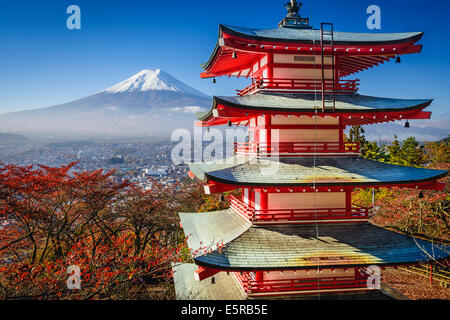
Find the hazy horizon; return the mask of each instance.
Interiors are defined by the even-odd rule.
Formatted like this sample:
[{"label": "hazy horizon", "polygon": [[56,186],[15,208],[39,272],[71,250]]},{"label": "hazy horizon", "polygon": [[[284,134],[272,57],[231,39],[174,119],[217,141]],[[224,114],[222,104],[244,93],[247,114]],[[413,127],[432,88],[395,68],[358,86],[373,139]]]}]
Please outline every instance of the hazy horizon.
[{"label": "hazy horizon", "polygon": [[[33,111],[68,104],[94,96],[145,69],[160,68],[178,80],[207,95],[234,95],[236,90],[249,85],[250,79],[218,78],[216,85],[200,78],[200,63],[208,59],[217,40],[217,31],[219,23],[256,28],[276,28],[278,23],[285,15],[284,1],[245,2],[232,0],[225,4],[212,2],[205,8],[204,1],[176,2],[177,10],[171,10],[166,3],[156,1],[137,3],[131,6],[125,0],[106,4],[84,0],[76,2],[81,10],[81,30],[69,30],[66,26],[68,4],[48,0],[39,2],[21,0],[1,3],[0,17],[1,25],[0,37],[5,49],[0,52],[0,116],[10,116],[12,112]],[[368,1],[303,1],[301,15],[310,18],[313,26],[318,28],[321,21],[332,21],[337,31],[366,32],[392,32],[425,31],[419,43],[423,45],[422,53],[403,56],[400,64],[389,62],[351,76],[361,79],[359,94],[397,98],[433,98],[433,103],[426,110],[432,112],[431,120],[411,120],[411,135],[443,137],[450,127],[450,113],[447,105],[450,95],[447,85],[450,72],[449,43],[444,40],[450,28],[446,22],[446,15],[450,8],[450,3],[434,0],[432,5],[423,6],[424,1],[378,1],[382,17],[381,30],[368,30],[366,25]],[[181,108],[191,107],[190,113],[183,109],[179,122],[161,114],[148,124],[144,119],[139,123],[135,122],[137,114],[130,112],[120,118],[131,117],[126,124],[133,128],[121,130],[118,125],[88,123],[78,133],[90,136],[88,131],[103,127],[116,136],[133,136],[132,131],[148,130],[157,125],[166,130],[165,124],[190,128],[195,120],[193,111],[209,109],[210,104],[191,105],[181,104]],[[20,128],[23,122],[9,118],[4,126],[0,125],[0,132],[37,134]],[[380,135],[392,135],[393,128],[403,134],[400,128],[390,126],[387,132],[379,129],[368,129]],[[49,114],[47,129],[51,134],[59,124]],[[424,128],[422,134],[412,128]],[[109,113],[110,120],[117,116]],[[171,106],[174,113],[178,106]],[[73,117],[72,121],[84,122]],[[30,122],[38,121],[31,116]],[[204,12],[214,12],[208,16]],[[109,111],[115,111],[111,105]]]}]

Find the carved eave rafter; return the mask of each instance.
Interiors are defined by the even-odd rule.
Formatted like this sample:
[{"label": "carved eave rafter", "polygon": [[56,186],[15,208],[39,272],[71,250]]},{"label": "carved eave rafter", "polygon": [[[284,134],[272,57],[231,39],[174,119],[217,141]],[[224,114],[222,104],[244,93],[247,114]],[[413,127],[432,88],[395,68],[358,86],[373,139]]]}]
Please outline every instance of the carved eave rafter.
[{"label": "carved eave rafter", "polygon": [[[296,186],[282,187],[284,186],[276,187],[271,186],[265,187],[258,186],[260,187],[247,186],[257,191],[273,193],[278,192],[286,193],[289,192],[339,192],[352,191],[360,188],[364,189],[373,188],[377,189],[382,188],[401,188],[436,191],[444,191],[447,184],[436,181],[424,181],[426,182],[389,184],[367,184],[355,186],[318,186],[314,187],[310,186],[294,187]],[[209,179],[207,182],[203,182],[205,194],[217,194],[234,190],[241,188],[246,186],[239,185],[227,184]]]},{"label": "carved eave rafter", "polygon": [[[224,26],[220,26],[219,38],[210,59],[202,66],[206,72],[201,73],[202,78],[226,76],[249,77],[253,76],[251,68],[262,56],[269,54],[321,55],[320,39],[305,40],[277,39],[250,36],[232,30]],[[422,37],[422,33],[414,33],[413,35],[407,34],[402,38],[400,33],[397,40],[364,41],[364,37],[359,41],[336,41],[334,46],[335,54],[339,62],[336,67],[340,72],[340,76],[344,77],[381,64],[399,55],[418,53],[422,51],[422,45],[414,44]],[[325,53],[329,52],[331,48],[326,46]]]},{"label": "carved eave rafter", "polygon": [[407,119],[407,120],[430,119],[431,112],[423,110],[431,104],[432,100],[428,102],[407,108],[399,109],[384,109],[338,110],[334,112],[322,112],[322,110],[316,113],[314,109],[282,109],[272,108],[274,109],[231,105],[225,101],[215,97],[213,107],[209,112],[201,115],[195,126],[206,127],[227,124],[230,120],[232,124],[243,125],[247,125],[250,119],[263,115],[305,117],[312,117],[316,115],[320,117],[330,117],[342,119],[342,125],[362,125],[392,122]]}]

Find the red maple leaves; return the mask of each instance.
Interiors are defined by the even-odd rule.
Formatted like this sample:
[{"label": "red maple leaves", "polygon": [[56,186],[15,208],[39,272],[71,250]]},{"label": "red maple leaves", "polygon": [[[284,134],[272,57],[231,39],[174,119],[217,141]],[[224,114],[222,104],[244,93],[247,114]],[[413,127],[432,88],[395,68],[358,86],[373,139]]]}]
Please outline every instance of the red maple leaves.
[{"label": "red maple leaves", "polygon": [[[0,298],[39,298],[49,299],[72,298],[117,298],[143,295],[146,291],[144,282],[156,282],[163,284],[170,273],[170,263],[179,261],[186,252],[180,244],[180,233],[171,204],[174,191],[155,182],[150,190],[143,191],[128,182],[116,183],[110,178],[115,172],[94,171],[72,172],[76,162],[65,166],[59,167],[0,165]],[[65,270],[71,265],[77,265],[81,271],[81,290],[68,290],[66,283],[68,275]]]}]

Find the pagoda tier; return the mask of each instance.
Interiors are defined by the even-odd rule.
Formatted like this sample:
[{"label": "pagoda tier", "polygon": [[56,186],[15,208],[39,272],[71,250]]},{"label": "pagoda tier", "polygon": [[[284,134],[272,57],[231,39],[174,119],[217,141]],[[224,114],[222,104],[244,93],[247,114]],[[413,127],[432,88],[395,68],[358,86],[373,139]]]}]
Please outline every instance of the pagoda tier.
[{"label": "pagoda tier", "polygon": [[229,121],[236,124],[248,125],[251,119],[264,115],[275,117],[287,116],[309,118],[316,116],[320,118],[329,117],[340,121],[334,124],[346,125],[362,125],[389,122],[405,119],[429,119],[432,112],[422,111],[432,103],[433,99],[397,99],[366,96],[357,94],[343,95],[336,95],[335,111],[322,112],[317,110],[322,109],[321,100],[321,95],[286,93],[256,93],[248,96],[218,97],[213,97],[213,106],[209,111],[196,114],[199,120],[195,125],[204,126],[224,125]]},{"label": "pagoda tier", "polygon": [[313,156],[270,158],[260,158],[241,156],[223,160],[189,164],[191,177],[196,177],[203,182],[206,194],[217,193],[240,189],[242,195],[229,197],[230,208],[237,214],[256,225],[271,224],[294,224],[358,222],[369,221],[373,209],[357,206],[352,203],[352,191],[356,188],[399,187],[416,189],[443,190],[446,185],[436,181],[446,175],[448,171],[399,166],[370,160],[356,156]]},{"label": "pagoda tier", "polygon": [[323,268],[345,268],[362,267],[372,265],[382,265],[415,264],[419,261],[447,258],[449,246],[435,244],[428,241],[407,236],[366,223],[331,224],[315,226],[311,225],[279,226],[255,226],[234,213],[230,208],[226,210],[204,213],[180,213],[181,222],[186,235],[189,248],[194,252],[193,257],[196,264],[203,267],[232,271],[311,269],[319,266]]},{"label": "pagoda tier", "polygon": [[[250,286],[255,287],[255,282],[252,280],[245,282],[246,278],[254,278],[251,273],[245,272],[220,272],[215,274],[212,278],[205,281],[197,281],[191,276],[198,268],[194,263],[186,263],[184,264],[178,264],[173,266],[175,289],[177,299],[184,300],[209,300],[213,299],[222,300],[242,300],[255,298],[259,299],[272,299],[277,295],[276,291],[259,293],[255,293]],[[307,279],[302,282],[299,281],[294,284],[301,284],[304,289],[300,295],[297,291],[280,291],[278,294],[282,294],[283,299],[298,300],[308,299],[323,300],[343,299],[370,300],[392,300],[400,297],[397,295],[393,295],[387,287],[381,284],[381,290],[354,290],[347,288],[341,288],[337,294],[335,290],[325,289],[322,285],[329,287],[331,283],[334,287],[334,279],[347,279],[351,270],[347,269],[347,277],[329,277],[327,282],[322,281],[312,278]],[[243,285],[248,283],[247,289],[244,292]],[[278,282],[273,284],[279,286]],[[269,274],[274,274],[274,272],[269,272]],[[318,272],[316,270],[310,272]]]},{"label": "pagoda tier", "polygon": [[370,265],[387,266],[416,264],[420,261],[426,261],[432,258],[438,260],[448,258],[448,246],[434,244],[428,241],[417,239],[374,226],[368,223],[334,224],[315,226],[286,226],[256,227],[229,209],[207,213],[180,213],[181,222],[186,235],[188,244],[193,253],[195,264],[200,267],[194,272],[196,280],[203,280],[215,276],[222,271],[233,272],[238,282],[248,296],[294,293],[307,293],[337,291],[350,291],[367,290],[367,282],[368,274],[365,268]]},{"label": "pagoda tier", "polygon": [[[360,187],[405,187],[419,189],[442,190],[445,185],[435,181],[445,176],[448,172],[444,170],[427,169],[395,165],[371,160],[356,156],[325,156],[317,157],[313,156],[268,158],[251,158],[243,156],[238,156],[228,159],[189,164],[191,172],[209,187],[208,191],[215,193],[225,191],[220,189],[222,184],[228,191],[242,187],[255,187],[276,191],[291,192],[316,191],[332,191]],[[217,185],[218,189],[214,189],[213,185]]]},{"label": "pagoda tier", "polygon": [[[274,79],[279,78],[299,78],[296,76],[301,74],[301,78],[318,76],[313,69],[320,71],[322,62],[320,58],[322,52],[321,43],[321,30],[311,29],[291,29],[287,28],[269,29],[254,29],[223,25],[219,25],[219,38],[212,54],[208,61],[201,66],[206,70],[200,76],[204,78],[222,76],[230,76]],[[334,47],[334,68],[329,56],[324,62],[324,67],[328,68],[328,74],[335,68],[337,78],[344,77],[383,63],[400,55],[415,53],[419,53],[423,46],[414,44],[420,40],[423,32],[396,33],[352,33],[335,31],[333,35]],[[328,46],[324,48],[325,54],[330,55],[332,48]],[[330,35],[324,35],[324,41],[331,41]]]}]

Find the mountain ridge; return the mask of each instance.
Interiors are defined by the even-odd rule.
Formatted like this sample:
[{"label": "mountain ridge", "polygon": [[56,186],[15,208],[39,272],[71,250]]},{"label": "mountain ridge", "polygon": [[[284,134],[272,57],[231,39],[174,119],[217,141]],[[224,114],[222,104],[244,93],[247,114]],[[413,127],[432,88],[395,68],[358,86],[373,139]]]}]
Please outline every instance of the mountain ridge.
[{"label": "mountain ridge", "polygon": [[[173,130],[180,128],[192,131],[196,120],[195,113],[210,109],[212,101],[211,97],[186,84],[160,69],[143,69],[137,73],[105,89],[91,95],[69,102],[47,107],[8,113],[0,115],[0,127],[2,132],[23,135],[33,138],[55,139],[130,138],[143,138],[147,137],[168,139]],[[444,127],[448,123],[450,112],[441,116],[436,121],[413,121],[409,130],[395,123],[391,124],[381,124],[366,130],[366,135],[369,140],[390,139],[395,133],[401,140],[412,135],[430,141],[439,140],[448,136],[448,132]]]},{"label": "mountain ridge", "polygon": [[45,136],[71,136],[80,138],[84,137],[107,136],[166,136],[178,128],[191,128],[195,120],[194,113],[206,110],[210,107],[211,101],[210,97],[175,78],[160,69],[145,69],[120,82],[99,92],[70,102],[47,107],[22,111],[0,115],[0,125],[3,131],[22,134]]}]

